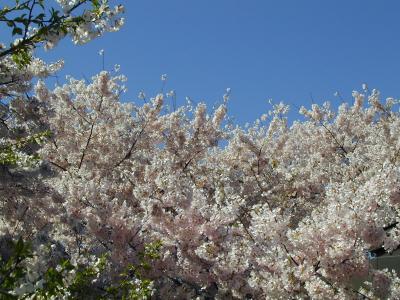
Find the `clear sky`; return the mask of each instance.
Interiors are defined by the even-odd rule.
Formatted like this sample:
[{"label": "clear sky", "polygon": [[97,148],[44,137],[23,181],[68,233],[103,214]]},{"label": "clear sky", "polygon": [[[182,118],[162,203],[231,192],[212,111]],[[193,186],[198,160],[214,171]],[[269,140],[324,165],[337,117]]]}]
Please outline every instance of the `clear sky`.
[{"label": "clear sky", "polygon": [[64,42],[52,52],[45,54],[50,58],[63,57],[67,63],[62,74],[71,74],[76,77],[91,76],[101,69],[101,58],[97,52],[104,48],[106,68],[111,69],[114,64],[121,64],[121,72],[128,77],[128,98],[137,101],[137,93],[143,89],[147,95],[153,96],[161,87],[160,74],[168,74],[167,90],[176,89],[178,105],[185,102],[185,95],[196,101],[202,100],[211,105],[220,102],[226,88],[232,88],[229,110],[239,123],[250,122],[269,109],[267,99],[272,98],[274,102],[284,101],[295,106],[311,105],[312,100],[318,103],[329,100],[336,104],[342,101],[333,95],[337,90],[348,101],[353,90],[360,89],[364,81],[369,87],[381,90],[384,96],[400,97],[400,0],[337,0],[333,1],[307,0],[119,0],[126,8],[126,24],[120,32],[109,34],[84,46],[75,47],[69,42]]}]

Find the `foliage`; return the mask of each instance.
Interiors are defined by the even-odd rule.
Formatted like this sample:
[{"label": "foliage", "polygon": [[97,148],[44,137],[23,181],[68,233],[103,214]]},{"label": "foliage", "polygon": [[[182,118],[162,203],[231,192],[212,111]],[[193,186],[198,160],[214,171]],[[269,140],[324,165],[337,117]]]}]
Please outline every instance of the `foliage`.
[{"label": "foliage", "polygon": [[44,131],[33,135],[26,138],[18,138],[12,143],[6,143],[0,146],[0,165],[15,165],[19,164],[22,166],[32,166],[40,160],[39,156],[36,154],[31,155],[21,154],[20,150],[32,145],[40,145],[44,142],[46,138],[50,137],[50,131]]},{"label": "foliage", "polygon": [[[120,274],[120,279],[112,283],[112,286],[100,288],[95,284],[107,267],[107,258],[104,254],[96,261],[89,265],[84,265],[74,264],[68,259],[64,259],[59,262],[56,267],[50,267],[41,274],[32,275],[32,270],[28,269],[29,261],[34,255],[29,244],[25,242],[21,238],[16,242],[9,240],[9,246],[11,250],[11,256],[6,260],[0,260],[0,287],[1,299],[50,299],[67,297],[69,299],[91,299],[95,297],[99,299],[146,299],[150,297],[152,293],[152,280],[144,279],[139,270],[141,266],[135,267],[131,264],[124,273]],[[158,250],[153,245],[149,245],[154,251]],[[155,252],[149,256],[154,257]]]},{"label": "foliage", "polygon": [[25,259],[31,256],[31,254],[29,250],[29,246],[24,243],[22,239],[20,239],[14,244],[11,240],[9,247],[12,248],[12,255],[5,261],[2,259],[0,262],[0,286],[2,298],[7,299],[7,298],[11,299],[18,298],[9,292],[16,288],[18,281],[26,275],[26,271],[21,265],[24,260]]},{"label": "foliage", "polygon": [[142,273],[151,270],[151,263],[160,258],[160,252],[162,244],[161,241],[156,241],[145,245],[145,248],[143,252],[139,254],[140,258],[140,262],[138,266],[135,266],[131,264],[126,267],[124,272],[119,275],[119,281],[116,283],[106,288],[107,294],[105,299],[121,299],[125,300],[128,299],[137,300],[150,298],[153,293],[153,281],[144,278]]},{"label": "foliage", "polygon": [[[15,5],[12,7],[4,6],[0,11],[0,22],[3,22],[11,29],[12,35],[18,37],[9,47],[0,51],[0,58],[11,55],[12,59],[21,69],[29,65],[32,60],[31,50],[35,48],[39,44],[44,43],[46,48],[53,48],[57,41],[70,33],[73,39],[77,43],[83,43],[88,41],[94,37],[99,36],[105,31],[111,31],[116,30],[123,24],[121,19],[113,20],[114,24],[105,26],[104,21],[108,22],[110,18],[122,11],[122,6],[118,7],[115,11],[111,11],[108,5],[108,1],[88,0],[82,0],[66,1],[62,0],[56,1],[61,5],[62,11],[54,7],[45,6],[44,0],[15,0]],[[94,30],[94,25],[96,25],[96,30]]]}]

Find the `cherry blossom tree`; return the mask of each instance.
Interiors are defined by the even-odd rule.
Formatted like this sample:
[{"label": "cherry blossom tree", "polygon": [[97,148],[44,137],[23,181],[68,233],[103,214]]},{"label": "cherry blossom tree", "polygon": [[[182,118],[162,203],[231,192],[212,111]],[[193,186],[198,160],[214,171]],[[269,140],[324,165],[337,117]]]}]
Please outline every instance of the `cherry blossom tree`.
[{"label": "cherry blossom tree", "polygon": [[[3,295],[35,299],[83,297],[125,299],[341,299],[400,299],[400,281],[395,271],[374,269],[370,258],[373,253],[394,251],[399,247],[400,171],[400,118],[397,99],[380,100],[380,92],[365,87],[359,92],[354,92],[352,103],[341,105],[336,111],[328,103],[300,109],[302,120],[289,123],[287,116],[290,107],[280,102],[246,129],[227,123],[228,90],[221,105],[211,112],[203,103],[166,109],[163,93],[145,103],[121,102],[126,77],[104,71],[94,76],[91,82],[69,78],[65,84],[52,88],[47,87],[45,78],[60,68],[63,63],[47,64],[35,57],[32,49],[40,45],[50,48],[68,34],[78,44],[119,28],[121,7],[112,10],[104,1],[58,1],[63,12],[54,13],[48,18],[35,14],[44,2],[32,0],[1,10],[0,21],[5,21],[21,39],[0,51],[0,96],[2,101],[0,157],[1,171],[1,188],[0,291]],[[31,15],[16,19],[13,14],[22,11],[32,11]],[[37,24],[36,29],[25,25],[26,21]],[[167,96],[175,97],[175,92],[169,92]]]},{"label": "cherry blossom tree", "polygon": [[[1,214],[0,247],[0,292],[3,297],[12,299],[18,295],[30,295],[36,289],[35,298],[54,296],[55,290],[51,286],[59,288],[63,291],[59,285],[51,264],[61,262],[60,257],[54,259],[44,247],[50,245],[45,233],[47,224],[45,221],[40,231],[32,229],[27,222],[25,229],[18,230],[21,220],[40,218],[45,211],[54,213],[55,206],[47,201],[52,192],[52,187],[47,185],[43,179],[54,175],[50,169],[43,166],[37,153],[40,146],[51,133],[48,129],[48,125],[39,120],[40,105],[32,93],[32,86],[38,78],[45,79],[59,70],[63,65],[63,60],[48,64],[35,56],[35,48],[43,46],[48,50],[54,47],[60,39],[69,36],[74,43],[83,44],[105,33],[118,30],[123,25],[123,20],[120,16],[124,8],[120,5],[111,8],[107,1],[88,0],[66,1],[55,1],[53,7],[41,0],[32,0],[22,1],[16,0],[7,2],[0,10],[0,24],[10,27],[10,41],[0,41],[10,45],[0,43],[0,208]],[[92,274],[91,267],[83,273],[78,268],[76,278],[84,278],[82,274]],[[75,267],[82,264],[68,260],[69,270],[75,272]],[[45,291],[40,287],[46,275],[54,281],[47,280]],[[146,294],[146,285],[137,288]],[[47,203],[54,207],[48,211]],[[38,283],[35,287],[29,280]],[[92,260],[94,267],[96,260]],[[37,271],[41,272],[39,277]]]},{"label": "cherry blossom tree", "polygon": [[[161,243],[160,258],[154,262],[147,275],[154,280],[155,297],[184,298],[220,298],[285,299],[289,298],[336,299],[395,299],[399,297],[399,279],[393,272],[373,269],[368,254],[381,248],[389,253],[398,247],[398,198],[399,115],[394,109],[398,101],[391,98],[382,103],[377,90],[354,92],[354,105],[342,104],[336,113],[328,104],[300,110],[306,119],[289,125],[286,115],[290,107],[280,103],[247,130],[237,127],[220,128],[226,113],[225,102],[209,115],[205,105],[180,107],[172,113],[163,111],[163,94],[142,105],[119,102],[124,77],[102,72],[89,84],[72,78],[68,84],[51,91],[40,81],[35,88],[37,98],[43,107],[42,122],[48,124],[53,135],[40,151],[40,157],[58,174],[47,181],[57,196],[57,212],[48,231],[73,258],[83,252],[109,254],[114,268],[118,270],[130,262],[137,263],[146,244]],[[218,146],[222,140],[227,141],[227,147]],[[42,225],[37,217],[37,228]],[[43,219],[50,220],[47,212]]]},{"label": "cherry blossom tree", "polygon": [[[63,65],[63,61],[49,64],[34,56],[34,49],[43,45],[45,49],[52,49],[63,37],[70,36],[73,42],[77,44],[83,44],[109,31],[117,31],[122,25],[124,20],[120,16],[124,9],[120,4],[114,8],[109,7],[108,1],[86,0],[58,1],[59,7],[45,6],[44,0],[29,0],[23,1],[15,0],[14,6],[5,6],[0,9],[0,24],[8,25],[14,38],[8,46],[0,42],[0,124],[1,140],[0,163],[4,165],[17,163],[27,165],[28,161],[32,162],[32,157],[28,151],[21,151],[27,145],[35,141],[39,142],[46,134],[40,124],[36,124],[34,114],[36,102],[29,95],[34,77],[44,79],[58,71]],[[11,137],[15,142],[8,141]],[[16,138],[22,139],[15,143]]]}]

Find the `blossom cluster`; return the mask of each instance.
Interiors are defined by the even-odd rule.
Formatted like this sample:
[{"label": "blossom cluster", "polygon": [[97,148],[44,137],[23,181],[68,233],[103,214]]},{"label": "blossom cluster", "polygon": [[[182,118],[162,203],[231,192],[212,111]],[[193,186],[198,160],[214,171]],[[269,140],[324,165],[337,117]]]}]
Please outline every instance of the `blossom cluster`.
[{"label": "blossom cluster", "polygon": [[[111,8],[107,0],[103,0],[101,1],[96,1],[95,9],[90,10],[90,9],[85,10],[83,14],[79,16],[80,20],[77,27],[68,28],[67,33],[69,33],[74,43],[79,44],[84,44],[102,35],[107,32],[114,32],[119,30],[124,24],[124,19],[120,16],[124,12],[124,8],[121,4]],[[79,6],[86,1],[78,0],[57,0],[66,16],[66,22],[74,20],[74,16],[70,13],[74,10],[74,8]],[[64,37],[65,33],[56,32],[58,33],[52,33],[46,37],[46,48],[53,48],[58,42],[58,40]]]}]

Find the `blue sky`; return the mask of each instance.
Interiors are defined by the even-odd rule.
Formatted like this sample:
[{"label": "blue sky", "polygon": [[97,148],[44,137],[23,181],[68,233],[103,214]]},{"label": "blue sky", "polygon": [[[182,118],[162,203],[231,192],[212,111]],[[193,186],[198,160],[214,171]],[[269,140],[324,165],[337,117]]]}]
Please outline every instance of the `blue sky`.
[{"label": "blue sky", "polygon": [[365,82],[372,88],[380,89],[384,96],[400,97],[400,25],[399,21],[400,1],[344,0],[329,1],[313,0],[165,0],[119,0],[126,8],[126,24],[120,32],[109,34],[84,46],[75,46],[65,40],[58,48],[44,55],[49,59],[64,58],[67,64],[61,75],[70,74],[79,78],[83,76],[90,77],[101,69],[101,58],[97,52],[104,48],[106,68],[111,69],[114,64],[121,64],[121,72],[128,77],[128,98],[139,102],[136,97],[139,91],[144,90],[149,97],[161,89],[160,74],[168,74],[167,90],[176,89],[178,105],[185,103],[185,95],[196,101],[204,101],[210,105],[220,102],[226,87],[233,89],[228,111],[241,124],[252,121],[268,110],[268,98],[276,102],[283,101],[293,105],[295,113],[300,105],[311,106],[312,100],[318,103],[329,100],[336,104],[342,101],[333,95],[338,90],[346,100],[350,100],[352,90],[361,89],[361,84]]}]

